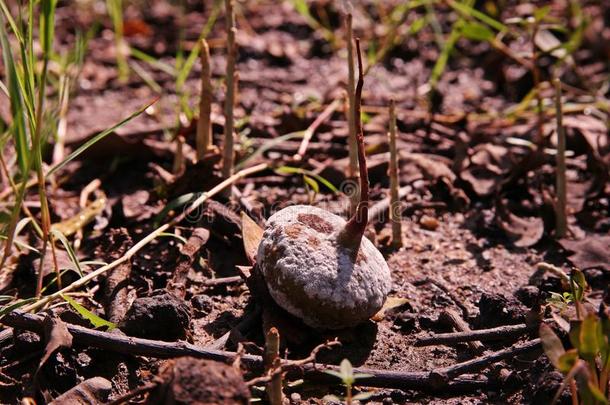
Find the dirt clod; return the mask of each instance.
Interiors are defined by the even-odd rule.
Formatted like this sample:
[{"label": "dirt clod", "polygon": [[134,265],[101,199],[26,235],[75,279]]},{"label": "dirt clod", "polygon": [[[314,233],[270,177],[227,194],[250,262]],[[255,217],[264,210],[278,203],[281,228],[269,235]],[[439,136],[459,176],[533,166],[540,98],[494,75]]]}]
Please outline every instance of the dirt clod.
[{"label": "dirt clod", "polygon": [[185,338],[190,321],[190,312],[187,304],[172,294],[164,293],[156,296],[139,298],[135,300],[126,315],[124,320],[121,325],[121,328],[127,335],[169,341]]},{"label": "dirt clod", "polygon": [[484,293],[481,298],[478,304],[480,313],[478,319],[478,324],[482,327],[493,327],[503,325],[521,323],[525,321],[526,309],[515,298],[508,298],[498,294]]},{"label": "dirt clod", "polygon": [[232,367],[223,363],[198,359],[190,357],[185,357],[168,363],[163,373],[165,384],[152,394],[149,403],[160,404],[187,404],[210,405],[215,404],[238,405],[244,405],[249,403],[250,395],[249,390],[240,374]]}]

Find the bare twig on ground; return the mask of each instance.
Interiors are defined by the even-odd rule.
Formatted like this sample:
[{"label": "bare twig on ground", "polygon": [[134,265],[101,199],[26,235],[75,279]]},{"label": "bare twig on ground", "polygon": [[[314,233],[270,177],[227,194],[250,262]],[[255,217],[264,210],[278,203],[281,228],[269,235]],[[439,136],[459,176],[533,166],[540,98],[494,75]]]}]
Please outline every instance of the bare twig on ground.
[{"label": "bare twig on ground", "polygon": [[[468,378],[456,379],[458,376],[479,370],[499,361],[540,349],[540,339],[535,339],[525,343],[517,345],[448,367],[429,371],[408,372],[380,370],[364,368],[355,368],[354,373],[371,375],[358,380],[359,385],[365,386],[430,391],[441,387],[447,391],[469,391],[481,389],[488,389],[495,383],[486,379],[476,378]],[[78,344],[91,346],[124,354],[166,358],[190,356],[225,362],[232,362],[238,353],[217,350],[201,347],[185,342],[166,342],[130,337],[118,334],[98,331],[66,323],[68,330]],[[337,366],[312,363],[315,359],[315,352],[307,358],[300,360],[282,360],[282,368],[290,369],[289,376],[305,376],[310,380],[334,382],[335,378],[324,373],[325,370],[339,371]],[[43,317],[18,311],[7,314],[1,321],[7,326],[43,333]],[[241,365],[253,371],[262,371],[263,361],[261,356],[243,354],[240,358]]]},{"label": "bare twig on ground", "polygon": [[489,365],[499,361],[520,355],[541,348],[541,340],[538,338],[519,345],[515,345],[505,349],[487,354],[483,356],[451,366],[445,368],[440,370],[440,374],[446,376],[447,379],[452,379],[457,376],[479,370]]},{"label": "bare twig on ground", "polygon": [[304,132],[303,138],[301,143],[297,152],[293,157],[294,160],[299,161],[302,159],[305,154],[308,147],[310,141],[313,135],[319,126],[328,119],[339,106],[341,102],[341,99],[336,99],[326,107],[323,111],[312,123]]},{"label": "bare twig on ground", "polygon": [[123,263],[129,260],[146,245],[172,227],[179,223],[196,210],[207,200],[239,180],[250,175],[260,172],[268,168],[267,164],[263,163],[240,171],[220,183],[207,192],[204,193],[198,198],[179,215],[167,223],[161,226],[153,231],[134,245],[120,258],[88,274],[69,285],[56,292],[46,296],[31,304],[23,307],[23,310],[27,312],[37,309],[56,299],[67,292],[71,291],[84,285],[103,274]]},{"label": "bare twig on ground", "polygon": [[[439,315],[439,320],[449,325],[458,332],[467,333],[472,332],[467,322],[465,322],[459,314],[455,311],[451,309],[446,309]],[[481,342],[477,341],[469,341],[468,344],[470,348],[477,352],[480,352],[484,350],[484,347]]]},{"label": "bare twig on ground", "polygon": [[437,334],[427,337],[419,338],[416,342],[416,346],[422,346],[459,343],[477,341],[483,341],[509,339],[516,339],[528,332],[537,328],[534,326],[529,326],[525,324],[517,324],[515,325],[509,325],[486,329]]},{"label": "bare twig on ground", "polygon": [[209,238],[209,231],[204,228],[195,228],[192,234],[184,245],[180,249],[181,256],[176,264],[175,270],[173,274],[172,279],[168,282],[167,287],[168,291],[173,292],[175,295],[184,299],[186,293],[188,272],[198,256],[198,253],[202,246],[206,244]]},{"label": "bare twig on ground", "polygon": [[229,276],[231,277],[216,278],[208,279],[203,281],[201,285],[208,286],[218,286],[232,284],[239,284],[244,282],[243,278],[240,276]]}]

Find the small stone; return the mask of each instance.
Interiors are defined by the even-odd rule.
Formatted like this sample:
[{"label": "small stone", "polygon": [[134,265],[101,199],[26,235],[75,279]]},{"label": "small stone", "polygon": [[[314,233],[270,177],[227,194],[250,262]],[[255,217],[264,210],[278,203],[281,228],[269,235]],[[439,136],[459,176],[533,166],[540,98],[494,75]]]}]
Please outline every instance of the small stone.
[{"label": "small stone", "polygon": [[184,339],[190,323],[190,312],[186,303],[174,295],[169,293],[162,293],[164,294],[149,297],[137,298],[133,303],[126,315],[124,320],[121,324],[120,329],[130,336],[134,336],[169,341],[174,341],[180,339]]},{"label": "small stone", "polygon": [[530,308],[536,304],[540,295],[540,291],[537,286],[527,285],[518,289],[515,293],[515,297],[526,306]]},{"label": "small stone", "polygon": [[213,298],[208,295],[203,294],[199,294],[192,297],[191,300],[192,307],[201,315],[208,315],[212,311],[214,304]]},{"label": "small stone", "polygon": [[512,297],[505,297],[499,294],[488,293],[484,293],[481,297],[478,304],[479,310],[478,324],[480,328],[500,326],[510,324],[516,324],[525,322],[526,315],[527,311],[521,303]]},{"label": "small stone", "polygon": [[159,389],[152,393],[149,403],[179,404],[191,404],[210,405],[215,404],[238,405],[245,405],[249,403],[250,393],[240,373],[234,368],[226,364],[214,361],[198,359],[191,357],[184,357],[168,363],[167,368],[163,373],[162,377],[165,382],[163,389]]},{"label": "small stone", "polygon": [[24,330],[14,330],[13,337],[14,347],[17,352],[22,354],[35,352],[42,348],[41,337],[37,334],[33,332]]},{"label": "small stone", "polygon": [[438,228],[439,224],[439,221],[435,218],[427,215],[423,215],[420,219],[420,224],[422,228],[427,230],[434,231]]}]

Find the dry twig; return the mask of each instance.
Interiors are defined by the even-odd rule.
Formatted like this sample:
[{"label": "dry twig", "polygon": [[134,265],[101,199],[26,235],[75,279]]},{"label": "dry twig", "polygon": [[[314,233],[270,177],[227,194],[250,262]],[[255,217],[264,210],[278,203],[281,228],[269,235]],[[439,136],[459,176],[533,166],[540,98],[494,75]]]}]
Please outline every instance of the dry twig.
[{"label": "dry twig", "polygon": [[179,215],[169,222],[157,228],[130,248],[122,257],[86,275],[58,291],[46,296],[31,304],[22,308],[27,312],[37,309],[56,299],[65,293],[85,285],[90,281],[129,260],[146,245],[163,233],[180,222],[200,207],[207,200],[239,180],[250,175],[260,172],[268,168],[267,164],[262,163],[258,165],[244,169],[231,176],[220,183],[207,192],[204,193]]}]

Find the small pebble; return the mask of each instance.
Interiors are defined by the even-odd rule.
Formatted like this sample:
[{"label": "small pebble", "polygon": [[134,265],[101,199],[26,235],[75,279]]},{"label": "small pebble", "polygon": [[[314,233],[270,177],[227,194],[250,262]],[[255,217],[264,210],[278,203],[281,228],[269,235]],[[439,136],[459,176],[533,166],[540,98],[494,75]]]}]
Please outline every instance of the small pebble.
[{"label": "small pebble", "polygon": [[428,230],[433,231],[437,229],[439,225],[439,221],[435,218],[427,215],[423,215],[420,219],[420,224],[422,228]]}]

